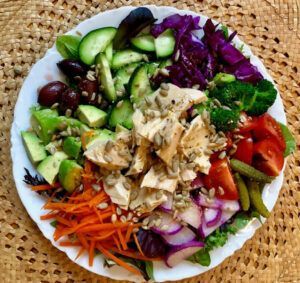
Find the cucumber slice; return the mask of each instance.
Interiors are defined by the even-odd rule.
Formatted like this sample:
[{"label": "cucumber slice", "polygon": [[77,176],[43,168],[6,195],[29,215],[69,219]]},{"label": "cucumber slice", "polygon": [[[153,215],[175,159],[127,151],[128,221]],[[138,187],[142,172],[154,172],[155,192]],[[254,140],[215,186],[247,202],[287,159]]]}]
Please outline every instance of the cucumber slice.
[{"label": "cucumber slice", "polygon": [[159,65],[159,68],[162,69],[172,65],[173,64],[171,59],[168,59],[161,61]]},{"label": "cucumber slice", "polygon": [[110,65],[111,66],[113,55],[113,46],[112,41],[107,47],[104,52]]},{"label": "cucumber slice", "polygon": [[139,50],[147,52],[154,52],[155,50],[154,37],[151,35],[143,35],[131,39],[131,44],[136,48]]},{"label": "cucumber slice", "polygon": [[113,80],[110,68],[109,63],[104,53],[99,53],[96,57],[95,61],[96,63],[96,69],[98,74],[98,80],[102,87],[106,98],[110,101],[114,102],[117,98]]},{"label": "cucumber slice", "polygon": [[152,77],[153,75],[156,71],[158,69],[159,63],[155,62],[152,62],[147,64],[148,68],[147,70],[148,76],[148,77]]},{"label": "cucumber slice", "polygon": [[148,68],[147,64],[143,64],[135,70],[131,77],[128,85],[130,94],[130,98],[132,102],[132,103],[136,103],[138,106],[141,103],[145,95],[149,95],[152,91],[150,83],[147,72]]},{"label": "cucumber slice", "polygon": [[113,57],[112,64],[112,68],[114,69],[118,69],[126,65],[133,63],[139,62],[143,60],[145,55],[129,49],[125,50],[124,50],[116,52]]},{"label": "cucumber slice", "polygon": [[134,112],[134,110],[132,104],[129,100],[125,100],[118,102],[116,106],[112,109],[109,119],[109,124],[111,127],[115,127],[119,125],[126,127],[127,129],[131,129],[133,126],[132,116]]},{"label": "cucumber slice", "polygon": [[94,30],[90,32],[82,38],[82,39],[79,46],[79,57],[82,62],[88,65],[92,65],[94,63],[96,55],[100,52],[103,52],[112,41],[116,33],[116,28],[112,27],[104,27],[106,28],[102,28]]},{"label": "cucumber slice", "polygon": [[137,67],[138,67],[139,63],[133,63],[120,69],[116,72],[115,79],[115,88],[117,96],[119,97],[123,96],[126,92],[126,83],[127,85],[129,81],[132,74]]},{"label": "cucumber slice", "polygon": [[155,44],[156,54],[158,58],[162,58],[170,56],[173,54],[175,46],[175,38],[172,30],[171,29],[167,29],[155,39]]}]

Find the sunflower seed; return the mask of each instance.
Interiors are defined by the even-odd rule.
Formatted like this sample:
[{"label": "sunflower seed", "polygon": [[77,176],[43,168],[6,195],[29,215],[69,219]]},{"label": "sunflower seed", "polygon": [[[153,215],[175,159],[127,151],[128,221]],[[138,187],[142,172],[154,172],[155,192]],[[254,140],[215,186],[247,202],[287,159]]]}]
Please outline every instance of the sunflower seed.
[{"label": "sunflower seed", "polygon": [[206,155],[210,155],[214,152],[213,151],[209,149],[205,149],[204,152]]},{"label": "sunflower seed", "polygon": [[241,101],[234,101],[234,105],[235,103],[238,107],[239,106],[242,104]]},{"label": "sunflower seed", "polygon": [[127,220],[126,216],[122,215],[120,218],[121,222],[123,223],[127,222]]},{"label": "sunflower seed", "polygon": [[180,50],[178,49],[175,54],[174,61],[177,62],[179,60],[180,56]]},{"label": "sunflower seed", "polygon": [[159,181],[163,181],[168,177],[166,175],[162,175],[159,177]]},{"label": "sunflower seed", "polygon": [[220,195],[224,195],[224,193],[225,193],[223,188],[220,186],[218,187],[218,191]]},{"label": "sunflower seed", "polygon": [[117,108],[120,108],[123,104],[123,100],[120,100],[116,105]]},{"label": "sunflower seed", "polygon": [[194,153],[192,153],[189,157],[190,162],[191,161],[194,161],[196,159],[197,155]]},{"label": "sunflower seed", "polygon": [[92,188],[97,192],[99,192],[101,189],[100,185],[98,184],[92,184]]},{"label": "sunflower seed", "polygon": [[209,198],[214,198],[215,194],[215,188],[211,188],[208,193]]},{"label": "sunflower seed", "polygon": [[208,195],[208,190],[206,188],[202,187],[200,190],[203,194]]},{"label": "sunflower seed", "polygon": [[181,200],[183,197],[183,195],[181,194],[175,194],[174,197],[175,200]]},{"label": "sunflower seed", "polygon": [[68,132],[66,131],[62,131],[61,130],[60,135],[64,137],[68,136]]},{"label": "sunflower seed", "polygon": [[117,221],[117,216],[118,215],[114,214],[111,216],[111,220],[113,223]]},{"label": "sunflower seed", "polygon": [[106,209],[108,206],[108,204],[104,202],[105,203],[100,203],[97,207],[97,208],[102,209]]},{"label": "sunflower seed", "polygon": [[178,173],[177,172],[173,172],[169,174],[168,173],[168,178],[172,179],[176,179],[178,177]]},{"label": "sunflower seed", "polygon": [[166,97],[168,96],[168,91],[167,90],[161,89],[159,93],[161,96]]},{"label": "sunflower seed", "polygon": [[179,160],[178,159],[174,159],[172,163],[172,170],[173,172],[177,172],[179,169]]},{"label": "sunflower seed", "polygon": [[161,70],[160,68],[158,72],[162,75],[168,77],[169,76],[169,72],[166,68],[162,68]]},{"label": "sunflower seed", "polygon": [[107,178],[105,181],[105,182],[108,186],[112,186],[116,184],[116,180]]},{"label": "sunflower seed", "polygon": [[102,98],[99,94],[97,98],[97,103],[100,104],[101,104],[102,100]]},{"label": "sunflower seed", "polygon": [[72,135],[72,131],[71,127],[68,127],[66,131],[67,131],[68,135],[71,136]]},{"label": "sunflower seed", "polygon": [[136,217],[133,217],[132,220],[132,221],[136,223],[140,220]]},{"label": "sunflower seed", "polygon": [[230,155],[232,155],[236,153],[237,149],[236,147],[232,147],[232,149],[229,149],[231,150],[227,153]]},{"label": "sunflower seed", "polygon": [[91,81],[95,81],[96,80],[95,76],[95,72],[90,70],[89,70],[86,76],[87,79]]},{"label": "sunflower seed", "polygon": [[160,88],[167,91],[169,90],[169,85],[166,83],[161,83]]},{"label": "sunflower seed", "polygon": [[247,118],[243,115],[241,115],[239,119],[242,123],[245,123],[247,120]]},{"label": "sunflower seed", "polygon": [[133,217],[133,213],[131,212],[129,212],[127,216],[127,221],[130,221]]},{"label": "sunflower seed", "polygon": [[193,162],[189,163],[187,163],[186,166],[188,169],[192,169],[197,165]]},{"label": "sunflower seed", "polygon": [[145,98],[144,99],[147,105],[150,106],[152,103],[149,97],[145,96]]},{"label": "sunflower seed", "polygon": [[105,145],[105,151],[109,152],[113,147],[114,143],[110,140],[108,140]]},{"label": "sunflower seed", "polygon": [[[137,228],[135,228],[132,230],[134,234],[135,233],[136,233],[140,230]],[[150,228],[147,227],[143,229],[147,230]]]},{"label": "sunflower seed", "polygon": [[109,156],[105,154],[104,153],[103,158],[106,162],[112,162],[112,158]]},{"label": "sunflower seed", "polygon": [[130,190],[131,188],[131,184],[127,182],[124,182],[123,185],[124,186],[126,190]]},{"label": "sunflower seed", "polygon": [[226,152],[224,151],[222,151],[218,156],[219,159],[224,159],[226,156]]},{"label": "sunflower seed", "polygon": [[91,96],[91,101],[94,101],[96,97],[96,93],[94,91]]},{"label": "sunflower seed", "polygon": [[160,147],[162,144],[162,139],[161,135],[157,132],[154,136],[154,144],[158,147]]},{"label": "sunflower seed", "polygon": [[67,117],[70,117],[72,114],[72,110],[71,109],[67,109],[65,113],[66,118]]},{"label": "sunflower seed", "polygon": [[214,98],[216,99],[213,99],[214,104],[218,106],[219,107],[221,107],[221,103],[218,99]]},{"label": "sunflower seed", "polygon": [[164,225],[161,227],[160,228],[161,230],[165,231],[169,229],[169,226],[165,224],[166,225]]},{"label": "sunflower seed", "polygon": [[136,191],[132,191],[130,195],[130,200],[132,201],[136,199],[138,195],[138,192]]},{"label": "sunflower seed", "polygon": [[156,96],[155,98],[155,102],[160,109],[162,106],[162,102],[159,96]]},{"label": "sunflower seed", "polygon": [[121,215],[122,213],[122,211],[120,207],[117,207],[116,210],[117,215]]},{"label": "sunflower seed", "polygon": [[51,107],[51,109],[54,109],[58,108],[59,104],[60,103],[54,103]]},{"label": "sunflower seed", "polygon": [[155,226],[160,226],[162,222],[163,221],[159,218],[155,220]]}]

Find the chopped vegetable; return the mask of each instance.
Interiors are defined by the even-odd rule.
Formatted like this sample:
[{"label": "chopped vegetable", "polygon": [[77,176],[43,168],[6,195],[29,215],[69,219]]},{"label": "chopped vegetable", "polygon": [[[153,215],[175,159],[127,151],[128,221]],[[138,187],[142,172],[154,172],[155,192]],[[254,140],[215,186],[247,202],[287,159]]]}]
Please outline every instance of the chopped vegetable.
[{"label": "chopped vegetable", "polygon": [[217,131],[220,131],[227,132],[236,128],[237,126],[238,120],[240,115],[238,111],[234,110],[230,110],[221,108],[212,108],[210,112],[211,123],[215,126]]},{"label": "chopped vegetable", "polygon": [[289,155],[294,151],[295,151],[296,147],[296,142],[294,138],[289,130],[287,126],[281,123],[279,123],[280,127],[281,127],[281,131],[285,141],[286,147],[284,153],[284,157],[288,156]]},{"label": "chopped vegetable", "polygon": [[230,164],[233,170],[241,174],[242,175],[259,182],[271,183],[273,179],[271,176],[268,176],[262,172],[247,164],[241,161],[235,159],[231,159],[230,162]]},{"label": "chopped vegetable", "polygon": [[232,82],[236,80],[235,76],[230,74],[222,73],[217,73],[213,79],[213,81],[217,86],[221,86]]},{"label": "chopped vegetable", "polygon": [[79,55],[78,54],[78,50],[81,39],[79,36],[69,35],[63,35],[58,37],[56,41],[56,48],[63,58],[68,59],[78,59]]},{"label": "chopped vegetable", "polygon": [[248,181],[247,185],[249,193],[250,201],[251,203],[259,214],[266,218],[270,216],[270,213],[264,204],[262,199],[261,194],[258,183],[254,181]]}]

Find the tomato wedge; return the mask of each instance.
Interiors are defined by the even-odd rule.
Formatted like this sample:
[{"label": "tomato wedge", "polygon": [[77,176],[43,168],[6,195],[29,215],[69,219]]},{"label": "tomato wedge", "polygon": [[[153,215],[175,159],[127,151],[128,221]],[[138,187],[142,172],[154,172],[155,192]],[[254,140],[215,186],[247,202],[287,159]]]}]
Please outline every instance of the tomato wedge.
[{"label": "tomato wedge", "polygon": [[239,127],[234,131],[241,134],[249,132],[255,129],[257,125],[257,117],[251,117],[246,114],[247,113],[242,113],[240,118],[241,119],[239,120],[244,121],[239,123]]},{"label": "tomato wedge", "polygon": [[285,142],[281,129],[279,125],[274,118],[267,113],[265,113],[265,114],[257,118],[257,127],[253,130],[253,134],[257,141],[260,141],[267,138],[272,138],[276,140],[281,150],[284,151],[286,146]]},{"label": "tomato wedge", "polygon": [[251,165],[252,161],[253,153],[253,140],[251,135],[249,134],[251,133],[247,133],[243,135],[246,137],[237,143],[237,149],[234,155],[234,158],[244,162],[250,165]]},{"label": "tomato wedge", "polygon": [[[215,188],[216,190],[216,197],[222,199],[232,200],[236,200],[239,199],[238,191],[231,172],[230,169],[229,164],[226,158],[222,159],[221,159],[213,161],[208,175],[205,175],[203,179],[204,184],[207,189]],[[222,187],[224,191],[223,195],[219,193],[218,187]]]},{"label": "tomato wedge", "polygon": [[273,138],[269,138],[258,142],[254,144],[254,156],[253,163],[254,167],[261,171],[270,176],[278,176],[283,167],[284,162],[284,158],[283,153],[278,144],[277,140]]}]

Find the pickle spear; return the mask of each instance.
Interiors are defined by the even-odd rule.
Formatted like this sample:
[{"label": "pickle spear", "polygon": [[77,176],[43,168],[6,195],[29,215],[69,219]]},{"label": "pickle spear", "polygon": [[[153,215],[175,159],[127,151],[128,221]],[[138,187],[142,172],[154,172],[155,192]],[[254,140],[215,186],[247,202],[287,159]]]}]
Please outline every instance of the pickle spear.
[{"label": "pickle spear", "polygon": [[235,173],[234,176],[238,188],[240,200],[242,208],[244,211],[248,211],[250,207],[250,202],[248,190],[244,181],[240,175],[239,173]]}]

